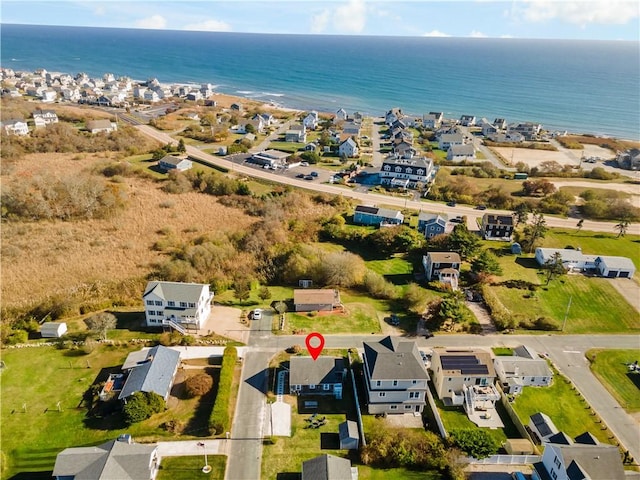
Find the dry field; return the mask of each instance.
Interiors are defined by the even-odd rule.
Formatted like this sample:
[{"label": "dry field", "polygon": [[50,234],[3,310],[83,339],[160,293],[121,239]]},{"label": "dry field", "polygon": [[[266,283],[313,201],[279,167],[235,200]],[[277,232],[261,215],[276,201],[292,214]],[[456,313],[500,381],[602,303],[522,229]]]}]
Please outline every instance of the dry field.
[{"label": "dry field", "polygon": [[[113,218],[87,221],[3,222],[1,234],[2,244],[1,257],[2,261],[1,284],[2,301],[5,306],[22,304],[27,294],[31,301],[43,298],[51,294],[70,291],[84,284],[97,281],[108,282],[142,277],[149,273],[151,265],[162,258],[159,253],[151,250],[152,244],[161,238],[160,229],[170,229],[180,238],[187,239],[212,231],[246,230],[256,220],[238,210],[220,205],[214,197],[195,193],[172,195],[160,191],[160,185],[146,179],[131,177],[123,180],[127,186],[128,207]],[[77,154],[61,154],[45,155],[39,154],[29,156],[14,165],[9,174],[1,177],[2,184],[9,184],[14,176],[43,174],[53,176],[75,170],[88,169],[105,162],[105,154],[87,155],[81,160],[72,160]]]}]

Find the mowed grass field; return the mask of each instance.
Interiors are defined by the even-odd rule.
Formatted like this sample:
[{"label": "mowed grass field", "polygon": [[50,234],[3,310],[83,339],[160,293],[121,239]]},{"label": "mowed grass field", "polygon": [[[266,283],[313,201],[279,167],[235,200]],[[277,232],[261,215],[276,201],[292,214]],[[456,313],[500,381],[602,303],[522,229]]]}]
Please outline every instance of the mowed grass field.
[{"label": "mowed grass field", "polygon": [[192,480],[195,478],[205,480],[223,480],[225,473],[227,457],[223,455],[207,455],[208,465],[212,467],[212,471],[207,474],[203,473],[202,469],[204,465],[204,455],[202,456],[170,457],[164,457],[161,461],[161,463],[156,480]]},{"label": "mowed grass field", "polygon": [[640,372],[633,372],[629,370],[628,365],[640,360],[640,350],[605,350],[595,349],[587,352],[586,356],[591,362],[591,370],[612,395],[625,410],[630,413],[640,412]]},{"label": "mowed grass field", "polygon": [[512,405],[524,425],[528,424],[530,415],[541,412],[549,416],[557,428],[572,437],[588,431],[601,441],[605,443],[614,444],[613,435],[599,420],[586,401],[567,379],[561,375],[554,369],[554,377],[552,385],[548,387],[525,387],[522,394],[518,396]]}]

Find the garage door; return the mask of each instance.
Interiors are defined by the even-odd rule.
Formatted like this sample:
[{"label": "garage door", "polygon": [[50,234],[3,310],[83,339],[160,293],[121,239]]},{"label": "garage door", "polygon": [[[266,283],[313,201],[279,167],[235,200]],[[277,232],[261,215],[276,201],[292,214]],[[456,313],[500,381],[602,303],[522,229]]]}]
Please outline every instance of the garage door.
[{"label": "garage door", "polygon": [[617,273],[619,272],[613,271],[609,271],[607,277],[612,278],[613,278],[617,277]]},{"label": "garage door", "polygon": [[629,278],[629,276],[630,272],[625,271],[621,271],[619,275],[619,277],[624,278]]}]

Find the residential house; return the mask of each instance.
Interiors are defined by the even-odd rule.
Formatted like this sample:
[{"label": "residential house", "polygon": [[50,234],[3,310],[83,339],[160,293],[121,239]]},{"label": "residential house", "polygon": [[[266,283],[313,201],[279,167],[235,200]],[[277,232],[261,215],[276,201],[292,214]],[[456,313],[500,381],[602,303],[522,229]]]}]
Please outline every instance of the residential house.
[{"label": "residential house", "polygon": [[447,152],[449,148],[453,145],[464,145],[464,135],[461,133],[454,133],[446,134],[440,134],[438,142],[439,149]]},{"label": "residential house", "polygon": [[268,113],[261,113],[260,115],[263,120],[265,128],[266,127],[268,127],[276,123],[276,121],[272,114]]},{"label": "residential house", "polygon": [[486,137],[491,141],[497,143],[520,143],[524,141],[525,137],[521,134],[517,132],[509,132],[505,133],[499,132],[498,133],[490,134]]},{"label": "residential house", "polygon": [[532,438],[539,444],[543,443],[550,437],[560,432],[559,431],[551,419],[546,414],[539,412],[530,416],[530,420],[528,426],[529,430],[532,434]]},{"label": "residential house", "polygon": [[180,361],[180,353],[173,349],[158,345],[154,347],[145,349],[129,354],[122,369],[127,375],[118,398],[126,403],[128,397],[138,391],[147,392],[153,392],[159,395],[167,402]]},{"label": "residential house", "polygon": [[404,117],[400,108],[393,108],[385,113],[385,124],[388,126],[392,125],[395,121],[400,119]]},{"label": "residential house", "polygon": [[54,90],[50,89],[46,89],[41,92],[40,97],[41,97],[41,101],[45,103],[51,103],[55,101],[57,97],[57,92]]},{"label": "residential house", "polygon": [[447,151],[447,160],[452,161],[472,160],[476,158],[474,144],[465,144],[461,145],[455,144],[451,145]]},{"label": "residential house", "polygon": [[117,440],[112,440],[96,446],[88,447],[74,447],[65,449],[57,455],[52,475],[57,480],[155,480],[160,462],[157,445],[132,443],[127,435]]},{"label": "residential house", "polygon": [[610,278],[632,278],[635,273],[635,264],[630,258],[613,256],[598,256],[595,261],[595,266],[600,276]]},{"label": "residential house", "polygon": [[290,359],[289,376],[290,394],[295,395],[331,395],[338,399],[342,399],[343,385],[343,381],[346,377],[346,370],[345,363],[343,358],[335,357],[321,356],[317,358],[292,356]]},{"label": "residential house", "polygon": [[626,478],[618,446],[600,443],[592,434],[585,433],[572,439],[562,432],[547,438],[541,462],[534,464],[533,480],[622,480]]},{"label": "residential house", "polygon": [[162,170],[166,172],[173,171],[184,171],[188,170],[192,168],[192,161],[188,159],[175,157],[171,155],[167,155],[158,162],[158,167]]},{"label": "residential house", "polygon": [[449,233],[453,230],[454,224],[448,221],[448,216],[445,214],[433,214],[425,212],[420,212],[418,218],[418,224],[417,228],[419,232],[424,233],[426,238],[431,238],[437,235]]},{"label": "residential house", "polygon": [[486,118],[482,118],[478,123],[478,125],[481,129],[482,135],[486,137],[491,134],[494,134],[498,132],[498,128],[493,124],[489,122]]},{"label": "residential house", "polygon": [[29,135],[29,130],[28,125],[25,120],[19,119],[11,119],[0,122],[1,129],[8,135],[16,135],[20,136]]},{"label": "residential house", "polygon": [[362,225],[374,225],[378,226],[393,225],[398,225],[402,224],[404,220],[404,216],[400,211],[396,210],[380,208],[373,206],[358,205],[355,210],[353,221],[355,224]]},{"label": "residential house", "polygon": [[339,108],[341,109],[338,109],[334,117],[333,123],[336,124],[345,121],[347,118],[347,112],[343,108]]},{"label": "residential house", "polygon": [[305,127],[310,130],[314,130],[317,128],[319,120],[318,112],[316,111],[311,111],[304,117],[303,122],[302,122]]},{"label": "residential house", "polygon": [[417,149],[413,148],[412,143],[406,141],[402,141],[397,143],[393,146],[393,153],[396,158],[411,159],[417,154]]},{"label": "residential house", "polygon": [[332,311],[336,308],[341,306],[339,291],[336,289],[294,289],[294,308],[295,312],[328,311]]},{"label": "residential house", "polygon": [[147,102],[153,102],[151,103],[159,102],[161,99],[159,95],[155,90],[147,89],[146,89],[143,94],[143,100]]},{"label": "residential house", "polygon": [[575,249],[566,249],[546,248],[538,247],[535,251],[535,257],[538,264],[542,267],[546,265],[553,260],[556,255],[560,256],[564,269],[570,271],[577,271],[592,270],[596,268],[595,261],[597,257],[592,255],[584,255],[581,250]]},{"label": "residential house", "polygon": [[352,137],[349,137],[339,145],[338,150],[339,156],[349,158],[357,157],[359,153],[358,145]]},{"label": "residential house", "polygon": [[104,132],[105,133],[109,133],[117,131],[117,124],[107,119],[101,119],[99,120],[91,120],[86,122],[86,130],[93,134]]},{"label": "residential house", "polygon": [[507,133],[511,133],[514,132],[519,133],[528,141],[538,140],[539,135],[542,129],[542,125],[540,124],[529,122],[525,122],[523,123],[516,123],[508,125],[507,129]]},{"label": "residential house", "polygon": [[425,272],[425,277],[427,281],[437,280],[445,284],[449,284],[453,290],[457,290],[460,271],[461,259],[459,254],[455,252],[428,252],[423,258],[422,262]]},{"label": "residential house", "polygon": [[497,130],[501,131],[506,129],[507,128],[507,124],[506,119],[502,118],[495,118],[493,124],[496,128]]},{"label": "residential house", "polygon": [[287,142],[306,143],[306,128],[303,123],[298,125],[291,125],[289,130],[285,131],[285,141]]},{"label": "residential house", "polygon": [[429,377],[419,351],[415,342],[398,337],[388,336],[378,342],[364,342],[363,368],[367,395],[368,412],[372,414],[385,413],[403,413],[422,412],[426,403],[427,382]]},{"label": "residential house", "polygon": [[400,130],[404,131],[408,127],[408,123],[405,116],[401,119],[397,119],[389,126],[390,130],[395,131],[399,129]]},{"label": "residential house", "polygon": [[640,170],[640,149],[636,148],[632,148],[623,152],[619,152],[616,157],[616,161],[619,167],[624,169],[631,170]]},{"label": "residential house", "polygon": [[207,320],[211,309],[211,304],[214,294],[210,292],[208,284],[156,281],[148,282],[143,295],[143,300],[145,307],[146,326],[160,326],[167,325],[180,331],[187,329],[200,329]]},{"label": "residential house", "polygon": [[474,126],[476,122],[476,117],[471,115],[462,115],[460,118],[460,125],[467,127]]},{"label": "residential house", "polygon": [[350,121],[343,123],[342,130],[342,132],[351,135],[358,137],[360,134],[360,125],[354,122]]},{"label": "residential house", "polygon": [[268,165],[269,167],[273,167],[283,165],[286,163],[286,159],[292,154],[274,149],[269,149],[254,154],[250,157],[250,161],[262,165]]},{"label": "residential house", "polygon": [[437,347],[433,349],[431,364],[432,377],[436,393],[440,399],[447,405],[461,405],[465,404],[464,386],[492,386],[495,379],[495,372],[491,355],[488,351],[480,349],[451,349]]},{"label": "residential house", "polygon": [[199,101],[203,99],[204,98],[202,94],[199,90],[192,90],[185,96],[186,100],[193,101]]},{"label": "residential house", "polygon": [[511,241],[511,240],[515,226],[514,215],[496,214],[487,213],[483,215],[481,225],[481,232],[484,239],[489,240]]},{"label": "residential house", "polygon": [[443,116],[443,112],[429,112],[429,114],[423,115],[423,126],[428,129],[434,130],[440,128],[442,122]]},{"label": "residential house", "polygon": [[411,159],[401,159],[393,157],[386,157],[383,161],[380,171],[380,177],[382,185],[389,185],[393,187],[415,188],[419,184],[425,186],[434,180],[436,169],[431,159],[424,157],[415,157]]},{"label": "residential house", "polygon": [[324,454],[302,463],[302,469],[301,480],[358,480],[357,466],[352,468],[350,460],[332,455],[328,454]]},{"label": "residential house", "polygon": [[359,436],[358,427],[355,421],[348,420],[339,424],[339,448],[342,449],[352,450],[357,450],[359,446]]},{"label": "residential house", "polygon": [[497,376],[500,381],[505,393],[516,395],[520,394],[525,386],[531,386],[546,387],[552,384],[553,374],[547,362],[544,358],[540,358],[536,352],[531,348],[523,345],[514,349],[514,355],[510,356],[497,356],[494,360],[494,366]]}]

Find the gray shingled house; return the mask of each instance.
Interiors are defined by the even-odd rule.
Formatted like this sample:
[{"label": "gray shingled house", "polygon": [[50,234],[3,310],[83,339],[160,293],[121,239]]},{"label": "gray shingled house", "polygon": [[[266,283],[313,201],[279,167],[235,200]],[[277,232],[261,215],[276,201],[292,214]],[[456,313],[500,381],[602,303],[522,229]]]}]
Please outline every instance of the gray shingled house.
[{"label": "gray shingled house", "polygon": [[342,399],[343,380],[346,374],[345,364],[343,359],[338,357],[329,357],[321,356],[314,360],[310,357],[294,357],[290,358],[290,370],[289,381],[291,394],[300,395],[332,395],[337,399]]},{"label": "gray shingled house", "polygon": [[364,342],[364,370],[368,400],[368,410],[370,414],[387,413],[403,413],[422,412],[424,408],[427,387],[428,375],[415,342],[389,336],[377,342]]},{"label": "gray shingled house", "polygon": [[118,398],[126,403],[126,399],[136,391],[154,392],[163,397],[167,402],[180,361],[180,353],[164,346],[159,345],[150,349],[133,352],[127,358],[122,370],[128,370],[128,375]]},{"label": "gray shingled house", "polygon": [[351,462],[347,459],[342,458],[327,454],[324,454],[302,463],[302,480],[350,480],[358,478],[357,471],[351,467]]},{"label": "gray shingled house", "polygon": [[57,480],[155,480],[159,464],[156,444],[143,445],[124,441],[113,440],[97,446],[67,448],[58,454],[53,471],[53,477]]}]

